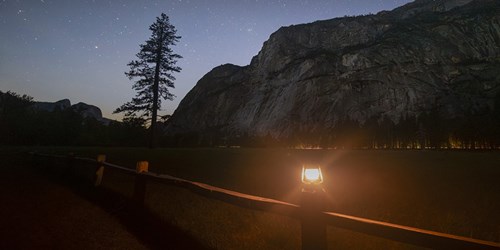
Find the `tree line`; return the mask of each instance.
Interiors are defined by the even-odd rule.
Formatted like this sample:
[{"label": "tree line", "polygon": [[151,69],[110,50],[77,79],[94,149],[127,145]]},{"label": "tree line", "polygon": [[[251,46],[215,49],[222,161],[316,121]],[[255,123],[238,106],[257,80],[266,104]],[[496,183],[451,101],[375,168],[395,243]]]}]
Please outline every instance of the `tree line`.
[{"label": "tree line", "polygon": [[[247,147],[281,147],[304,148],[371,149],[500,149],[500,96],[495,99],[495,108],[467,114],[458,118],[444,119],[437,108],[414,116],[402,117],[397,123],[385,117],[372,118],[362,124],[348,119],[331,128],[319,129],[311,131],[292,131],[289,136],[278,138],[274,137],[269,133],[263,136],[255,136],[244,133],[236,135],[225,134],[219,129],[181,134],[173,136],[165,136],[162,132],[156,135],[157,145],[161,147],[228,147],[232,146]],[[149,132],[142,119],[125,118],[122,122],[113,121],[108,126],[90,117],[84,118],[74,109],[56,110],[52,112],[33,109],[33,97],[12,92],[0,93],[0,145],[46,145],[69,146],[147,146],[149,141]]]},{"label": "tree line", "polygon": [[467,112],[458,117],[452,118],[445,118],[437,107],[414,116],[408,116],[402,117],[396,122],[386,117],[374,117],[362,123],[347,118],[330,128],[318,128],[307,130],[294,130],[286,136],[276,137],[269,133],[265,135],[257,136],[246,133],[236,134],[225,134],[216,129],[199,132],[191,132],[169,138],[171,146],[230,146],[253,147],[278,147],[311,148],[362,149],[500,149],[500,94],[494,99],[494,108],[486,108],[472,112]]},{"label": "tree line", "polygon": [[33,98],[26,95],[21,95],[9,91],[5,93],[0,92],[0,132],[0,145],[41,145],[64,146],[141,146],[146,144],[146,136],[147,131],[143,124],[132,120],[124,120],[124,122],[112,122],[108,125],[105,125],[95,119],[90,117],[86,118],[82,117],[78,112],[72,109],[57,109],[52,112],[40,110],[33,108]]}]

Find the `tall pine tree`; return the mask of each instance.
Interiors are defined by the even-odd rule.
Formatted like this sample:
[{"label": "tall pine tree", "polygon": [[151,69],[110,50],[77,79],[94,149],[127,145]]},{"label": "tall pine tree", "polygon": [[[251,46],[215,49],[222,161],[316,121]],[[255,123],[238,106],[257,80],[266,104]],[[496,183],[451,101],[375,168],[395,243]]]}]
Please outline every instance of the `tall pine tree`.
[{"label": "tall pine tree", "polygon": [[176,35],[176,28],[170,23],[169,18],[166,14],[162,13],[149,28],[152,32],[151,37],[145,43],[140,45],[140,52],[136,55],[139,60],[134,60],[127,64],[131,69],[124,74],[131,80],[138,77],[132,87],[137,92],[136,96],[131,101],[124,104],[115,110],[114,113],[125,112],[125,117],[131,119],[142,119],[145,121],[151,118],[149,146],[152,149],[155,145],[155,137],[158,112],[161,108],[161,103],[162,99],[171,100],[176,96],[169,92],[168,88],[174,88],[175,77],[171,74],[175,72],[180,72],[181,68],[176,65],[178,59],[183,58],[179,55],[174,53],[171,47],[175,45],[181,37]]}]

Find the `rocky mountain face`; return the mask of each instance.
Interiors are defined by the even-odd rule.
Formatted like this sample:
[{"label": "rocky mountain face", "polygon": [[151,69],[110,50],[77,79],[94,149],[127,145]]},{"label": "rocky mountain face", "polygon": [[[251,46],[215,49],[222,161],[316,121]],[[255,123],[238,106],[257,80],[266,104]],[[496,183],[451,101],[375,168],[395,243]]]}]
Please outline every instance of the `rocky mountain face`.
[{"label": "rocky mountain face", "polygon": [[387,119],[397,124],[406,117],[417,117],[425,112],[436,111],[442,118],[451,119],[496,108],[493,100],[500,95],[500,0],[418,0],[401,7],[373,15],[338,18],[306,24],[283,27],[271,35],[249,65],[243,67],[227,64],[215,68],[203,77],[181,102],[168,123],[166,133],[170,135],[192,133],[206,134],[217,133],[229,136],[250,135],[261,136],[270,135],[275,138],[286,138],[299,131],[318,131],[329,130],[347,119],[363,126],[367,121]]},{"label": "rocky mountain face", "polygon": [[34,102],[33,107],[34,109],[48,112],[61,111],[68,110],[69,109],[79,114],[84,118],[92,118],[100,122],[105,125],[108,125],[112,120],[109,119],[102,116],[102,111],[98,107],[81,102],[73,105],[72,106],[70,100],[64,99],[53,103],[51,102]]},{"label": "rocky mountain face", "polygon": [[66,99],[64,99],[53,103],[51,102],[35,102],[33,105],[33,106],[36,110],[40,110],[49,112],[53,112],[58,110],[60,111],[65,110],[71,107],[71,103],[70,100]]}]

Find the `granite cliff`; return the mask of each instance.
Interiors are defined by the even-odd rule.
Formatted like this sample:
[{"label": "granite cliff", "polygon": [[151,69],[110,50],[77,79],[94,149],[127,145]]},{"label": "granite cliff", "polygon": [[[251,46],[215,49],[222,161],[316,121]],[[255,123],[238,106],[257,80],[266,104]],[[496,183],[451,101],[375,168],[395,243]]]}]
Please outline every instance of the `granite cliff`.
[{"label": "granite cliff", "polygon": [[109,125],[112,120],[109,119],[102,116],[102,111],[98,107],[81,102],[73,105],[72,106],[70,100],[64,99],[56,102],[33,102],[33,109],[38,110],[49,112],[71,110],[79,114],[83,118],[92,118],[96,120],[105,125]]},{"label": "granite cliff", "polygon": [[361,126],[368,121],[385,119],[397,124],[403,119],[434,111],[444,119],[453,119],[488,110],[500,109],[494,102],[500,92],[500,0],[418,0],[401,7],[373,15],[339,18],[279,28],[264,44],[261,50],[247,66],[221,65],[203,76],[182,101],[168,122],[166,133],[170,135],[193,133],[207,136],[213,134],[232,136],[248,135],[281,138],[289,137],[298,131],[330,131],[343,121],[352,121]]}]

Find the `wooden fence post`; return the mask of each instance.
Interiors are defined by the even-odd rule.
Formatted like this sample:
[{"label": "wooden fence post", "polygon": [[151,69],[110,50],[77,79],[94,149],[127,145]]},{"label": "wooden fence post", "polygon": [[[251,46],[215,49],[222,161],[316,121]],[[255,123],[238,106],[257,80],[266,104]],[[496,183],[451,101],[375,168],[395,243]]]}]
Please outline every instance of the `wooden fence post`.
[{"label": "wooden fence post", "polygon": [[141,173],[146,172],[148,172],[148,165],[149,165],[148,161],[138,161],[136,165],[136,171],[137,171],[135,183],[134,187],[134,191],[133,198],[136,203],[139,207],[143,207],[144,205],[146,189],[146,179],[144,175]]},{"label": "wooden fence post", "polygon": [[104,171],[104,166],[102,163],[106,161],[106,155],[102,154],[101,154],[97,156],[97,161],[98,163],[95,174],[95,179],[94,186],[97,187],[101,185]]},{"label": "wooden fence post", "polygon": [[320,189],[315,189],[309,190],[303,189],[301,196],[301,224],[302,250],[324,250],[327,248],[326,231],[326,222],[321,218],[321,214],[324,209],[325,195],[324,190]]}]

